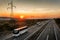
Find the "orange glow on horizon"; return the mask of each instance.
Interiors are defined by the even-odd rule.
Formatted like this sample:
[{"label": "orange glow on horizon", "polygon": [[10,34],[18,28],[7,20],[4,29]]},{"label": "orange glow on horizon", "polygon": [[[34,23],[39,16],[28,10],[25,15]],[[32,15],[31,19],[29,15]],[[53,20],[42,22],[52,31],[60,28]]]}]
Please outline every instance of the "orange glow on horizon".
[{"label": "orange glow on horizon", "polygon": [[[13,17],[16,18],[24,19],[29,18],[60,18],[60,12],[56,13],[14,13]],[[8,13],[1,13],[0,16],[1,18],[1,16],[4,17],[10,17],[10,14]]]},{"label": "orange glow on horizon", "polygon": [[23,19],[24,17],[25,16],[21,15],[20,18]]}]

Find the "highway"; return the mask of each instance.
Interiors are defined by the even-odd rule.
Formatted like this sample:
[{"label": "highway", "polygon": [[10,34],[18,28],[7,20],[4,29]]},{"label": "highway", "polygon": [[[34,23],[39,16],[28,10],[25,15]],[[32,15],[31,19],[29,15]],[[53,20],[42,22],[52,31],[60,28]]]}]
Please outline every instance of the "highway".
[{"label": "highway", "polygon": [[3,36],[0,40],[60,40],[60,30],[58,26],[55,21],[56,20],[51,19],[51,20],[40,22],[35,23],[37,24],[30,26],[32,27],[27,28],[29,29],[28,32],[21,35],[17,37],[14,37],[13,34],[10,34],[10,38],[9,35],[6,36],[9,36],[4,38],[6,39],[3,39]]},{"label": "highway", "polygon": [[[7,40],[15,40],[13,39],[18,40],[23,40],[29,36],[31,36],[33,34],[39,29],[47,23],[48,23],[48,21],[45,21],[40,23],[42,25],[38,25],[36,24],[29,28],[28,33],[26,33],[22,35],[21,35],[18,37],[17,38],[15,37],[8,38]],[[43,23],[44,23],[44,24],[43,25]],[[40,26],[41,26],[41,27],[40,28]]]},{"label": "highway", "polygon": [[53,23],[51,22],[49,22],[49,23],[46,27],[41,33],[37,39],[35,40],[56,40],[55,36],[54,31]]},{"label": "highway", "polygon": [[40,30],[35,34],[25,40],[60,40],[60,31],[58,25],[54,22],[56,21],[52,20],[46,25],[45,29],[42,29],[44,30],[40,33],[41,30]]}]

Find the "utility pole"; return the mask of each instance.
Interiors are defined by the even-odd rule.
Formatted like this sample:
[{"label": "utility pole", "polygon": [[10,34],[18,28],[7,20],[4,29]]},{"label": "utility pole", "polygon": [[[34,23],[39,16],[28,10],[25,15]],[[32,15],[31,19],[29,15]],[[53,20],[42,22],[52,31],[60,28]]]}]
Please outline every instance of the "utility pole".
[{"label": "utility pole", "polygon": [[8,3],[8,7],[9,5],[11,6],[6,9],[11,9],[10,18],[10,23],[13,28],[15,24],[13,23],[15,23],[13,19],[14,13],[13,14],[13,9],[17,7],[13,5],[13,0],[10,1],[12,2]]},{"label": "utility pole", "polygon": [[13,5],[13,0],[10,1],[12,2],[8,3],[8,7],[9,5],[11,6],[6,9],[11,9],[11,12],[10,17],[13,18],[13,13],[14,15],[13,10],[13,9],[17,7]]}]

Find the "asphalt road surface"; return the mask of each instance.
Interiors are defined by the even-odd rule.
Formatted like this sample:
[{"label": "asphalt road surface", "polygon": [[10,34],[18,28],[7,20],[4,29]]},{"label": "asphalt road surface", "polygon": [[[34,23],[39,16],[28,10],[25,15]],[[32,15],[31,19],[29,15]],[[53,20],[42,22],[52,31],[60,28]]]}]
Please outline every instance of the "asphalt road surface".
[{"label": "asphalt road surface", "polygon": [[25,33],[17,37],[13,37],[12,35],[14,34],[10,34],[10,38],[9,35],[5,35],[7,36],[5,37],[7,39],[3,39],[4,37],[1,37],[0,35],[0,40],[60,40],[60,30],[58,26],[55,21],[56,20],[51,19],[51,20],[41,22],[40,24],[38,21],[38,24],[36,24],[30,27],[27,33]]},{"label": "asphalt road surface", "polygon": [[[28,32],[24,34],[19,36],[20,37],[13,37],[13,36],[5,40],[23,40],[31,35],[39,29],[48,22],[50,21],[44,21],[40,23],[42,25],[37,24],[39,25],[36,24],[34,25],[30,28],[29,28]],[[41,27],[40,28],[40,26],[41,26]]]}]

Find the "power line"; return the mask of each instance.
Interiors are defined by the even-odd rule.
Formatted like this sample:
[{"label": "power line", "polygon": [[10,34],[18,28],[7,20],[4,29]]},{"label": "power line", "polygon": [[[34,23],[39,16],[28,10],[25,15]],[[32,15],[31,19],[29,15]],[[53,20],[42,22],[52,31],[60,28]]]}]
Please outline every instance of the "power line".
[{"label": "power line", "polygon": [[8,3],[8,7],[10,4],[11,6],[6,9],[11,9],[11,13],[10,16],[12,19],[14,12],[13,14],[13,9],[17,7],[13,5],[13,0],[10,1],[12,2]]}]

